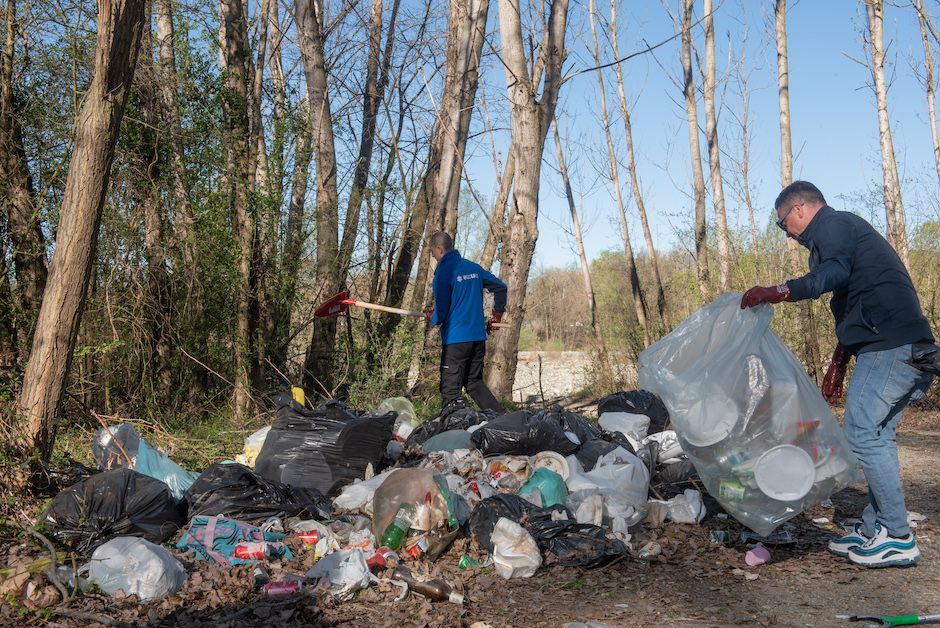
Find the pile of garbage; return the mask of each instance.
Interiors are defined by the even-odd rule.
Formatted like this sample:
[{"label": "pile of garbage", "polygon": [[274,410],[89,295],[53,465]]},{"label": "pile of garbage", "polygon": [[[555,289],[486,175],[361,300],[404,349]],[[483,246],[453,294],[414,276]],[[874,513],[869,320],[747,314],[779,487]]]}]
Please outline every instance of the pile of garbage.
[{"label": "pile of garbage", "polygon": [[[654,559],[662,549],[645,531],[666,521],[697,525],[709,514],[732,515],[760,535],[769,535],[779,524],[858,478],[857,467],[830,412],[827,418],[810,399],[819,393],[806,387],[804,374],[769,328],[769,316],[759,308],[742,313],[718,299],[641,355],[641,378],[652,390],[621,391],[599,401],[597,424],[559,406],[546,410],[523,409],[499,416],[470,408],[460,399],[429,420],[420,422],[408,398],[389,398],[374,409],[354,409],[335,399],[307,408],[302,391],[274,395],[271,424],[249,436],[235,460],[213,464],[198,474],[184,470],[127,424],[99,429],[91,446],[100,471],[59,493],[41,513],[38,523],[52,538],[92,559],[77,571],[60,567],[62,579],[77,588],[92,582],[108,594],[137,595],[143,602],[175,594],[189,575],[179,558],[250,569],[263,598],[282,599],[303,594],[347,601],[374,584],[394,588],[401,600],[411,591],[432,600],[463,604],[461,585],[430,577],[427,566],[446,556],[461,568],[491,569],[502,578],[527,578],[549,565],[599,567],[629,558]],[[272,579],[264,567],[269,561],[305,565],[313,566]],[[760,545],[747,555],[749,565],[770,559]],[[715,543],[728,542],[728,532],[712,536]]]}]

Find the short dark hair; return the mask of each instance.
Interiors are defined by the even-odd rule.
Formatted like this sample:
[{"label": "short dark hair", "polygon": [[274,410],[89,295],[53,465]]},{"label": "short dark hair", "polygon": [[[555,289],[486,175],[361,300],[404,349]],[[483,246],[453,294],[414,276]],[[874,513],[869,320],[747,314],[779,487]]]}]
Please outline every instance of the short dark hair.
[{"label": "short dark hair", "polygon": [[432,247],[437,246],[442,246],[445,252],[451,251],[454,247],[454,243],[452,237],[444,231],[438,231],[431,236],[430,240],[430,244]]},{"label": "short dark hair", "polygon": [[790,205],[796,203],[827,204],[823,195],[819,189],[813,184],[807,181],[795,181],[782,190],[776,199],[774,207],[777,211],[781,206]]}]

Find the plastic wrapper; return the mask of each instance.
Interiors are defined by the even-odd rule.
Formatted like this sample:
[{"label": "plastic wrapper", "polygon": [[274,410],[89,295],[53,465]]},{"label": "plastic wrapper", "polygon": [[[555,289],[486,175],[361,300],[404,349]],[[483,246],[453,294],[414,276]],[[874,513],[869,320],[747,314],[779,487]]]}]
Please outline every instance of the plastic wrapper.
[{"label": "plastic wrapper", "polygon": [[266,426],[253,433],[244,440],[244,448],[242,453],[235,456],[235,461],[250,468],[254,467],[257,457],[260,452],[271,426]]},{"label": "plastic wrapper", "polygon": [[536,468],[528,481],[522,488],[519,493],[521,497],[525,498],[527,493],[537,488],[541,496],[541,505],[546,506],[552,506],[563,502],[568,493],[568,491],[564,480],[560,474],[545,468]]},{"label": "plastic wrapper", "polygon": [[629,526],[640,522],[647,515],[645,508],[637,505],[623,492],[607,488],[596,488],[579,490],[570,494],[563,500],[563,504],[571,511],[575,513],[575,520],[584,523],[592,523],[596,525],[610,525],[615,518],[622,518]]},{"label": "plastic wrapper", "polygon": [[362,549],[355,548],[347,550],[339,550],[320,559],[306,574],[314,594],[319,595],[328,594],[342,601],[352,600],[357,591],[368,587],[373,578],[366,561],[365,554]]},{"label": "plastic wrapper", "polygon": [[769,327],[774,308],[767,304],[741,311],[739,294],[726,293],[685,320],[671,333],[644,351],[638,361],[640,386],[659,395],[667,407],[682,448],[696,468],[706,488],[728,513],[759,534],[768,534],[781,523],[861,479],[858,464],[824,398],[789,349]]},{"label": "plastic wrapper", "polygon": [[120,468],[104,472],[80,481],[57,495],[39,517],[39,523],[57,539],[85,553],[90,553],[100,545],[117,536],[139,536],[156,543],[161,543],[172,537],[186,522],[165,483],[128,469]]},{"label": "plastic wrapper", "polygon": [[127,595],[136,595],[143,601],[165,597],[177,593],[187,578],[186,568],[165,548],[136,537],[117,537],[98,547],[92,555],[88,574],[91,581],[109,595],[114,595],[119,589]]},{"label": "plastic wrapper", "polygon": [[394,470],[390,470],[366,480],[359,481],[344,487],[341,492],[333,501],[333,507],[338,511],[357,511],[371,517],[373,514],[374,492]]},{"label": "plastic wrapper", "polygon": [[187,471],[168,458],[168,454],[161,451],[142,438],[131,424],[121,424],[114,427],[99,429],[93,441],[92,449],[100,469],[128,468],[166,483],[176,501],[181,501],[185,492],[200,474]]},{"label": "plastic wrapper", "polygon": [[500,518],[494,527],[491,539],[494,548],[492,555],[496,572],[505,579],[531,577],[542,564],[542,555],[535,540],[519,523],[507,518]]},{"label": "plastic wrapper", "polygon": [[249,522],[262,522],[272,517],[328,518],[331,511],[331,503],[316,489],[293,487],[264,478],[244,465],[229,463],[214,463],[207,468],[186,492],[183,502],[190,518],[200,515],[225,516]]},{"label": "plastic wrapper", "polygon": [[373,534],[380,539],[402,504],[410,504],[415,507],[417,514],[411,526],[414,530],[430,531],[448,518],[448,505],[435,480],[435,475],[446,483],[439,471],[433,468],[406,468],[393,471],[375,491],[373,502]]},{"label": "plastic wrapper", "polygon": [[357,479],[364,479],[367,466],[379,467],[392,436],[392,428],[396,415],[392,413],[380,417],[358,416],[341,403],[332,399],[313,410],[309,410],[295,403],[278,406],[277,414],[256,461],[255,471],[264,477],[293,486],[315,488],[327,496],[335,495],[341,488]]},{"label": "plastic wrapper", "polygon": [[532,412],[527,410],[519,410],[501,416],[491,421],[472,433],[471,438],[476,448],[480,449],[485,455],[495,454],[534,455],[545,450],[551,450],[566,455],[573,453],[581,442],[574,442],[566,433],[566,424],[560,416],[547,414],[543,411]]},{"label": "plastic wrapper", "polygon": [[567,460],[569,464],[569,476],[566,482],[569,491],[573,493],[584,490],[597,489],[607,489],[620,493],[623,500],[637,507],[641,507],[647,502],[649,485],[649,472],[645,464],[635,455],[622,448],[618,448],[599,458],[594,468],[588,472],[583,471],[575,456],[569,456]]},{"label": "plastic wrapper", "polygon": [[380,415],[386,415],[392,412],[396,413],[396,419],[393,425],[393,433],[402,439],[407,439],[412,432],[421,422],[416,415],[412,402],[404,397],[396,397],[383,400],[375,411]]}]

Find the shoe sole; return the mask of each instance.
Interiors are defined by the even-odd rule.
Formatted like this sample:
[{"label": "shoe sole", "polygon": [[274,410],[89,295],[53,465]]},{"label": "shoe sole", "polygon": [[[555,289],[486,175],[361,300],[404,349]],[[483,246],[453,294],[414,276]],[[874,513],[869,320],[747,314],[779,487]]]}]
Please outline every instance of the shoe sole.
[{"label": "shoe sole", "polygon": [[863,563],[853,560],[849,557],[850,561],[858,565],[873,569],[891,567],[911,567],[916,565],[918,561],[918,558],[909,559],[911,558],[900,559],[895,561],[872,563]]}]

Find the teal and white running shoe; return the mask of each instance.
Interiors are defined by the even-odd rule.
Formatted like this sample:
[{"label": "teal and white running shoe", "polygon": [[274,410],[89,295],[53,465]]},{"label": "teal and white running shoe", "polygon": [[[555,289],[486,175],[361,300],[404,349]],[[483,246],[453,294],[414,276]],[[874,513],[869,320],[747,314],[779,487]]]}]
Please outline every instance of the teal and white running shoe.
[{"label": "teal and white running shoe", "polygon": [[849,550],[848,557],[854,563],[871,568],[912,565],[918,561],[920,554],[912,533],[900,538],[890,536],[885,528],[879,524],[876,525],[875,535],[864,544]]},{"label": "teal and white running shoe", "polygon": [[861,546],[869,541],[869,537],[867,537],[861,532],[862,522],[858,521],[854,525],[852,533],[829,542],[828,547],[829,551],[841,557],[847,557],[850,550]]}]

